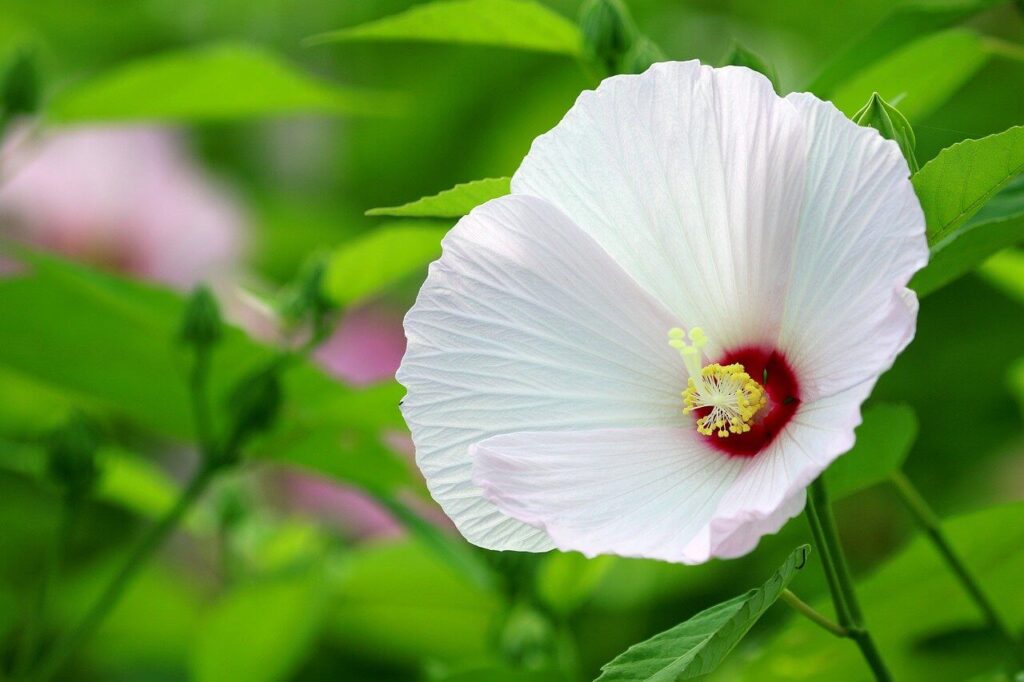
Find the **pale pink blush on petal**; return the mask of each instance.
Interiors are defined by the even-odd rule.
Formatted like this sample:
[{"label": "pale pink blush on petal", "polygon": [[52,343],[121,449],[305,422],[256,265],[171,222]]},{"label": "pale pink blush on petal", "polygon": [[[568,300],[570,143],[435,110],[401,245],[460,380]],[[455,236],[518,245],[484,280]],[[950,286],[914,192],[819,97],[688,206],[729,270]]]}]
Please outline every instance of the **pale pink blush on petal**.
[{"label": "pale pink blush on petal", "polygon": [[380,305],[369,305],[347,312],[332,335],[316,352],[316,361],[330,373],[352,384],[362,385],[393,378],[398,369],[405,350],[405,336],[400,315]]}]

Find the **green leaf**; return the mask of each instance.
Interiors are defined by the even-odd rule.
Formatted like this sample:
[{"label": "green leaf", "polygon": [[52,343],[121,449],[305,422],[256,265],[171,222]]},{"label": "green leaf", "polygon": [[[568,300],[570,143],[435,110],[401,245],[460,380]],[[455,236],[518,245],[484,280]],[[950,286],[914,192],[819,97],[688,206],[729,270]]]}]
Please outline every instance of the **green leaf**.
[{"label": "green leaf", "polygon": [[1002,3],[1004,0],[917,0],[901,4],[892,13],[854,42],[836,58],[827,64],[807,89],[820,96],[828,97],[841,85],[878,60],[932,32],[952,26],[968,17]]},{"label": "green leaf", "polygon": [[774,89],[779,93],[779,86],[778,77],[776,69],[759,55],[749,50],[736,41],[733,46],[729,54],[724,61],[724,65],[730,65],[747,67],[764,75],[770,80]]},{"label": "green leaf", "polygon": [[916,438],[918,427],[916,416],[910,406],[880,404],[865,410],[862,424],[856,429],[856,442],[852,450],[842,456],[827,469],[825,476],[829,491],[836,499],[856,492],[886,480],[891,473],[901,468]]},{"label": "green leaf", "polygon": [[539,567],[537,578],[537,589],[538,595],[548,607],[558,613],[568,615],[582,606],[594,592],[615,565],[620,562],[620,558],[610,555],[603,555],[590,559],[576,552],[549,552]]},{"label": "green leaf", "polygon": [[1007,249],[989,258],[978,271],[981,277],[1007,295],[1024,304],[1024,251],[1013,249]]},{"label": "green leaf", "polygon": [[951,30],[921,39],[900,49],[869,67],[836,89],[831,99],[838,108],[848,115],[853,115],[875,91],[894,105],[911,121],[919,121],[950,98],[982,67],[992,54],[987,42],[976,34],[965,30]]},{"label": "green leaf", "polygon": [[492,199],[508,194],[510,190],[510,177],[483,179],[460,184],[448,190],[395,207],[374,208],[365,212],[369,216],[384,216],[430,218],[457,218],[465,216],[474,208]]},{"label": "green leaf", "polygon": [[361,41],[414,41],[465,44],[500,47],[560,54],[575,57],[581,54],[581,35],[575,24],[544,6],[531,0],[440,0],[415,6],[401,13],[363,24],[315,36],[306,42],[310,44]]},{"label": "green leaf", "polygon": [[599,680],[608,682],[616,680],[680,680],[689,679],[712,672],[775,601],[798,571],[805,566],[810,547],[805,545],[796,549],[787,560],[763,586],[701,612],[685,622],[632,647],[603,667]]},{"label": "green leaf", "polygon": [[1024,170],[1024,126],[1017,126],[1000,133],[976,140],[966,140],[945,149],[913,176],[913,184],[925,214],[929,243],[934,249],[948,239],[1016,176]]},{"label": "green leaf", "polygon": [[[105,274],[40,254],[27,254],[23,257],[31,266],[29,274],[0,280],[0,365],[97,406],[123,414],[155,432],[186,441],[194,437],[186,385],[187,352],[174,343],[184,303],[179,295],[147,284]],[[356,390],[330,378],[308,363],[300,363],[285,375],[286,402],[277,428],[252,445],[252,453],[302,465],[361,484],[373,484],[384,490],[411,482],[405,464],[379,444],[382,430],[403,424],[397,407],[403,391],[392,383]],[[235,380],[267,360],[274,351],[254,343],[238,330],[229,327],[213,355],[211,394],[221,406]]]},{"label": "green leaf", "polygon": [[928,265],[914,276],[911,285],[921,297],[931,293],[980,266],[992,255],[1006,248],[1024,241],[1024,212],[1012,217],[979,222],[972,221],[948,238],[933,247]]},{"label": "green leaf", "polygon": [[150,120],[179,121],[216,120],[310,113],[335,115],[344,114],[370,115],[393,112],[397,104],[393,96],[342,88],[308,76],[269,52],[247,45],[214,45],[143,58],[66,90],[55,98],[48,110],[51,119],[58,122]]},{"label": "green leaf", "polygon": [[[1005,649],[983,625],[983,618],[927,538],[918,537],[904,550],[857,585],[857,591],[875,640],[895,680],[965,680],[980,673],[1000,668],[1005,658]],[[1001,614],[1016,632],[1024,623],[1024,590],[1020,590],[1020,578],[1024,573],[1024,503],[1017,502],[944,521],[943,528],[958,554],[963,558]],[[722,680],[749,682],[777,679],[840,682],[862,682],[869,674],[856,647],[848,641],[835,638],[803,618],[793,617],[788,626],[764,646],[748,652],[741,664],[723,670]],[[825,613],[832,607],[825,596],[812,605]]]},{"label": "green leaf", "polygon": [[395,221],[342,245],[330,256],[325,282],[326,296],[338,305],[350,305],[380,293],[385,289],[403,279],[425,269],[426,265],[439,257],[441,252],[440,242],[448,230],[448,224],[422,221]]},{"label": "green leaf", "polygon": [[199,627],[191,659],[193,678],[199,682],[218,682],[224,680],[245,680],[253,682],[274,682],[291,678],[300,664],[304,661],[323,621],[325,585],[316,570],[307,570],[294,575],[241,585],[224,596],[208,613]]}]

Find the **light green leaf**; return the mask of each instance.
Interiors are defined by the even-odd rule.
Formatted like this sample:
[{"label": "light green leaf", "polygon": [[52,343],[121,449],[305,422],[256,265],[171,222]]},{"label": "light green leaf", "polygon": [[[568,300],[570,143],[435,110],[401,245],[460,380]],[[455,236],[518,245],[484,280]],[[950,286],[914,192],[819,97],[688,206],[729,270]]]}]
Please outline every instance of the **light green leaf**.
[{"label": "light green leaf", "polygon": [[869,67],[837,89],[831,99],[840,110],[851,116],[876,92],[893,105],[912,122],[920,120],[950,98],[981,68],[991,55],[988,45],[978,34],[964,30],[951,30],[921,39],[902,48]]},{"label": "light green leaf", "polygon": [[439,257],[441,252],[440,242],[448,230],[448,224],[422,221],[397,221],[386,225],[342,245],[331,255],[324,285],[326,295],[339,305],[350,305],[375,295],[404,278],[424,270],[427,264]]},{"label": "light green leaf", "polygon": [[798,571],[804,567],[811,548],[805,545],[796,549],[787,560],[764,585],[745,594],[705,610],[685,622],[632,647],[602,668],[602,674],[597,680],[608,682],[619,680],[654,680],[665,681],[690,679],[712,672],[776,600]]},{"label": "light green leaf", "polygon": [[465,44],[500,47],[562,54],[575,57],[581,54],[581,35],[575,24],[544,6],[532,0],[440,0],[415,6],[401,13],[364,24],[327,33],[308,39],[311,44],[359,41],[416,41]]},{"label": "light green leaf", "polygon": [[316,570],[307,570],[294,575],[241,585],[224,596],[206,615],[198,630],[191,658],[192,677],[199,682],[220,682],[224,680],[245,680],[253,682],[272,682],[289,679],[304,660],[323,621],[325,585]]},{"label": "light green leaf", "polygon": [[900,469],[916,438],[918,427],[916,416],[910,406],[880,404],[864,410],[862,423],[856,430],[856,441],[854,448],[834,462],[825,473],[826,481],[830,492],[836,499],[856,492],[886,480],[891,473]]},{"label": "light green leaf", "polygon": [[962,141],[943,150],[914,175],[912,180],[926,217],[929,244],[935,247],[948,239],[1016,176],[1024,170],[1024,126],[1016,126],[1003,132],[979,139]]},{"label": "light green leaf", "polygon": [[395,207],[374,208],[365,212],[369,216],[384,216],[434,218],[457,218],[465,216],[474,208],[492,199],[509,193],[510,177],[483,179],[460,184],[448,190]]},{"label": "light green leaf", "polygon": [[[929,541],[919,536],[903,551],[856,586],[872,633],[895,680],[962,680],[1001,667],[1006,651],[983,626],[984,619]],[[1024,590],[1020,590],[1020,578],[1024,573],[1024,503],[991,508],[945,521],[943,528],[959,555],[964,559],[1001,614],[1016,632],[1024,623]],[[857,648],[848,641],[836,638],[805,619],[794,616],[788,626],[775,638],[747,654],[741,665],[728,665],[716,679],[745,682],[783,679],[798,682],[861,682],[870,676]],[[829,600],[824,596],[814,606],[823,612],[830,612]]]},{"label": "light green leaf", "polygon": [[929,33],[952,26],[966,18],[999,4],[1005,0],[914,0],[901,4],[892,13],[854,42],[836,58],[828,63],[807,88],[819,96],[828,97],[841,85],[878,60]]},{"label": "light green leaf", "polygon": [[548,607],[561,614],[570,614],[584,604],[609,572],[621,560],[611,555],[603,555],[590,559],[576,552],[550,552],[545,557],[539,568],[537,576],[537,588],[538,595]]},{"label": "light green leaf", "polygon": [[971,221],[953,235],[933,247],[928,265],[914,276],[911,285],[920,296],[927,295],[978,267],[994,254],[1006,248],[1024,241],[1024,212],[1012,217],[979,222]]},{"label": "light green leaf", "polygon": [[1016,300],[1024,304],[1024,251],[1013,249],[1007,249],[989,258],[979,270],[978,274],[990,284]]},{"label": "light green leaf", "polygon": [[56,96],[47,110],[51,119],[58,122],[149,120],[180,121],[215,120],[309,113],[334,115],[345,114],[371,115],[394,112],[397,104],[393,96],[342,88],[309,76],[274,55],[256,47],[241,45],[216,45],[157,55],[132,62],[73,87]]},{"label": "light green leaf", "polygon": [[[157,433],[183,440],[192,440],[193,428],[186,386],[188,356],[175,343],[183,302],[179,295],[154,286],[106,274],[39,254],[26,254],[32,270],[26,275],[0,280],[0,364],[68,395],[127,416]],[[397,408],[402,392],[394,382],[357,390],[329,378],[310,364],[301,363],[285,375],[286,404],[277,427],[252,446],[252,454],[300,464],[342,478],[385,489],[410,482],[406,465],[379,445],[380,431],[403,424]],[[217,406],[222,406],[232,384],[248,370],[268,360],[274,352],[251,341],[237,329],[229,328],[213,356],[211,392]]]}]

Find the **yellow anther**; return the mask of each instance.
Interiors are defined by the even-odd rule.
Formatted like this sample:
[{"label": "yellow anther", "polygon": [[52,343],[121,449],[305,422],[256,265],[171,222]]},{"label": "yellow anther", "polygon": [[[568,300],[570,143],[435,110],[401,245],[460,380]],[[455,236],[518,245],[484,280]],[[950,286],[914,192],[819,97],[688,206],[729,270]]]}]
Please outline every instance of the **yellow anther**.
[{"label": "yellow anther", "polygon": [[696,425],[699,433],[725,438],[732,434],[746,433],[751,430],[751,422],[756,413],[768,402],[763,387],[751,378],[742,365],[737,363],[725,366],[713,363],[703,367],[694,379],[692,375],[683,396],[685,406],[683,411],[685,415],[702,408],[711,408],[708,414],[698,419]]}]

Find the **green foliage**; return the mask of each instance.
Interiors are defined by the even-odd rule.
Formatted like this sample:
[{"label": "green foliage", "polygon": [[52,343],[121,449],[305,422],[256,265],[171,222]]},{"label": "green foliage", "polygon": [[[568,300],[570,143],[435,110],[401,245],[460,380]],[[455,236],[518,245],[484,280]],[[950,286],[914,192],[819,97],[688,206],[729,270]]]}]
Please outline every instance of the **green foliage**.
[{"label": "green foliage", "polygon": [[93,421],[80,414],[75,413],[67,423],[53,432],[50,437],[48,447],[47,471],[50,477],[64,492],[71,499],[81,499],[94,487],[99,477],[99,471],[96,460],[100,442],[99,428]]},{"label": "green foliage", "polygon": [[1006,249],[988,259],[980,269],[979,274],[991,284],[1024,305],[1024,251],[1017,249]]},{"label": "green foliage", "polygon": [[602,675],[597,679],[609,682],[616,680],[685,680],[708,674],[714,670],[775,601],[800,569],[805,566],[810,549],[807,545],[797,548],[763,586],[701,612],[690,619],[646,641],[635,645],[602,668]]},{"label": "green foliage", "polygon": [[339,305],[350,305],[366,299],[401,280],[423,270],[427,264],[440,256],[440,242],[449,227],[445,224],[421,221],[399,221],[379,228],[340,247],[331,255],[324,285],[327,297]]},{"label": "green foliage", "polygon": [[895,405],[879,404],[865,410],[862,423],[856,430],[856,441],[853,449],[838,459],[826,470],[825,479],[831,495],[837,499],[859,491],[886,480],[890,474],[900,469],[909,453],[917,434],[918,424],[913,410],[905,405]]},{"label": "green foliage", "polygon": [[725,65],[741,66],[749,68],[762,74],[770,80],[774,89],[778,92],[780,91],[777,72],[775,68],[766,61],[760,56],[746,48],[738,42],[734,42],[732,47],[724,62]]},{"label": "green foliage", "polygon": [[255,682],[273,682],[290,679],[308,654],[323,621],[325,587],[323,578],[314,570],[303,570],[290,575],[241,584],[227,593],[204,615],[197,632],[191,658],[192,678],[198,682],[215,682],[225,680],[245,680]]},{"label": "green foliage", "polygon": [[58,123],[75,123],[87,121],[202,121],[302,114],[355,115],[375,115],[394,112],[397,103],[392,96],[340,87],[308,76],[270,52],[247,45],[213,45],[141,59],[73,87],[57,95],[48,108],[49,118]]},{"label": "green foliage", "polygon": [[41,96],[41,88],[37,65],[34,53],[23,49],[15,55],[7,66],[0,80],[0,120],[15,116],[35,113],[39,107]]},{"label": "green foliage", "polygon": [[614,556],[604,555],[589,559],[578,553],[551,552],[545,558],[538,571],[537,580],[537,593],[547,607],[560,614],[569,614],[581,607],[591,596],[616,563],[622,560]]},{"label": "green foliage", "polygon": [[959,29],[928,36],[899,49],[866,69],[837,88],[830,98],[841,111],[853,115],[873,93],[877,92],[887,101],[899,107],[904,116],[912,122],[921,120],[955,94],[985,63],[991,55],[988,45],[979,35],[970,31]]},{"label": "green foliage", "polygon": [[868,102],[851,117],[859,125],[876,129],[886,139],[893,140],[897,142],[908,164],[911,173],[915,173],[920,169],[915,154],[916,139],[912,127],[907,120],[897,109],[886,102],[877,93],[873,93]]},{"label": "green foliage", "polygon": [[947,0],[943,2],[934,2],[927,0],[916,0],[898,5],[882,22],[866,31],[839,55],[828,63],[807,88],[820,96],[828,97],[842,84],[849,81],[872,64],[920,37],[949,26],[1000,3],[1004,0]]},{"label": "green foliage", "polygon": [[457,218],[465,216],[474,208],[492,199],[508,194],[510,190],[510,177],[489,178],[458,184],[453,188],[399,206],[369,209],[365,214],[371,216],[383,216],[429,218]]},{"label": "green foliage", "polygon": [[1024,212],[1014,216],[980,222],[970,221],[950,237],[933,247],[929,265],[913,278],[912,287],[922,296],[929,294],[981,265],[988,258],[1001,250],[1024,241]]},{"label": "green foliage", "polygon": [[572,23],[543,5],[532,0],[439,0],[415,6],[396,15],[313,37],[308,42],[313,44],[360,41],[417,41],[491,46],[553,53],[576,57],[580,55],[581,47],[580,33]]},{"label": "green foliage", "polygon": [[204,285],[195,290],[186,302],[183,313],[179,337],[182,343],[189,344],[199,348],[206,348],[216,343],[222,337],[222,322],[218,304],[210,290]]},{"label": "green foliage", "polygon": [[620,63],[637,39],[638,31],[628,9],[622,0],[587,0],[581,5],[579,23],[582,34],[584,51],[587,57],[595,63],[600,64],[607,74],[611,74],[616,72]]},{"label": "green foliage", "polygon": [[[955,579],[926,538],[920,538],[858,585],[858,594],[874,635],[895,679],[962,680],[983,672],[1000,668],[1005,654],[995,636],[984,629],[981,614],[956,584]],[[943,526],[952,543],[1013,627],[1024,625],[1024,593],[1018,587],[1024,567],[1024,503],[987,509],[947,521]],[[835,638],[804,619],[796,618],[766,646],[749,653],[741,666],[729,666],[720,679],[759,682],[766,679],[853,681],[865,680],[865,673],[856,648],[846,641]],[[827,598],[814,606],[827,613]]]},{"label": "green foliage", "polygon": [[659,46],[646,36],[640,36],[621,59],[619,72],[629,74],[637,74],[642,73],[656,63],[666,61],[667,57]]}]

